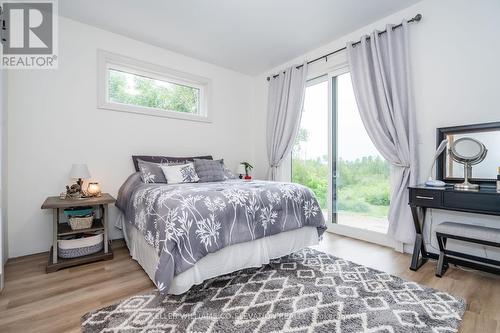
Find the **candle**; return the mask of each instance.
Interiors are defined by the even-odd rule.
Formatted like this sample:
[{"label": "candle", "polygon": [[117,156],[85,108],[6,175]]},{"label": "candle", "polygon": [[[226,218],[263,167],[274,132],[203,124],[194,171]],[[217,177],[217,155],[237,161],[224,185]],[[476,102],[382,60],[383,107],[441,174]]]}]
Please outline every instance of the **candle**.
[{"label": "candle", "polygon": [[87,191],[88,196],[97,197],[101,195],[101,191],[98,183],[96,182],[90,182],[88,186]]}]

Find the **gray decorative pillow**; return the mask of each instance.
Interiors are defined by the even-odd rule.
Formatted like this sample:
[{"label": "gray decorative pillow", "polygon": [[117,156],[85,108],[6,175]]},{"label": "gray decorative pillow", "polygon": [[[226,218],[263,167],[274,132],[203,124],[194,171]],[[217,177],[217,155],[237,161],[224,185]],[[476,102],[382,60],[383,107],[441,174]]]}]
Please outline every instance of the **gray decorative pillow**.
[{"label": "gray decorative pillow", "polygon": [[212,160],[198,159],[194,159],[194,163],[196,172],[199,178],[199,182],[210,182],[221,181],[226,180],[223,165],[223,160]]},{"label": "gray decorative pillow", "polygon": [[168,183],[161,168],[162,164],[161,163],[147,162],[138,159],[138,167],[141,174],[141,178],[144,183]]}]

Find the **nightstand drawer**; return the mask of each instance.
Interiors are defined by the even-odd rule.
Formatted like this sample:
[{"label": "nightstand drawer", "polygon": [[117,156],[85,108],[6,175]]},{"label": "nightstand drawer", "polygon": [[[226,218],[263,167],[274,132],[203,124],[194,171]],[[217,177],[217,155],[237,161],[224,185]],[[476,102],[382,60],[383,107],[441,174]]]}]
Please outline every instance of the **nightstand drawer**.
[{"label": "nightstand drawer", "polygon": [[417,189],[411,189],[410,194],[410,204],[415,206],[430,207],[438,207],[442,206],[442,202],[443,194],[441,190]]}]

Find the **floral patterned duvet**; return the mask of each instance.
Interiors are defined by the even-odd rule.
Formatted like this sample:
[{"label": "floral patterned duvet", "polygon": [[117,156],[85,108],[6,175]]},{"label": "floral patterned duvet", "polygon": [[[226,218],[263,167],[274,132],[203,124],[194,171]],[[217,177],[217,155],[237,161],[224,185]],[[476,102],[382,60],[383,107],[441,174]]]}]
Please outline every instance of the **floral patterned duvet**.
[{"label": "floral patterned duvet", "polygon": [[160,259],[155,274],[155,283],[160,291],[166,293],[174,276],[190,268],[199,260],[208,254],[233,244],[249,241],[306,226],[316,226],[320,237],[326,228],[322,212],[312,191],[306,187],[292,183],[257,181],[246,182],[239,180],[231,180],[220,182],[180,184],[171,185],[165,184],[146,184],[140,181],[140,177],[136,174],[130,177],[121,188],[118,197],[117,206],[125,214],[126,220],[139,230],[147,242],[157,250]]}]

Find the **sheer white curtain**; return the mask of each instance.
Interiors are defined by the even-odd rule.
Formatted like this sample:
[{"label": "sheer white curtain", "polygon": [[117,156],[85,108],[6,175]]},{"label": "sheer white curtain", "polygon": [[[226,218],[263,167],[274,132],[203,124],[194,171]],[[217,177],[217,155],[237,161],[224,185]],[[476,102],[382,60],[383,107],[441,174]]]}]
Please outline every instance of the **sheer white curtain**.
[{"label": "sheer white curtain", "polygon": [[269,84],[267,127],[267,148],[269,164],[268,178],[271,180],[277,180],[278,169],[286,156],[290,153],[299,128],[304,99],[307,73],[307,65],[305,62],[299,69],[295,65],[288,68],[276,78],[271,77]]},{"label": "sheer white curtain", "polygon": [[416,183],[417,179],[417,146],[415,112],[413,108],[409,75],[408,26],[404,20],[401,28],[393,29],[392,25],[387,26],[387,33],[379,35],[378,31],[374,31],[369,38],[365,35],[360,44],[347,43],[347,52],[354,91],[361,118],[370,138],[383,157],[391,164],[391,180],[392,188],[391,203],[388,216],[389,222],[388,234],[398,241],[411,244],[414,240],[415,233],[408,203],[408,192],[407,187]]}]

